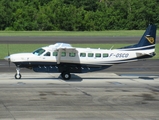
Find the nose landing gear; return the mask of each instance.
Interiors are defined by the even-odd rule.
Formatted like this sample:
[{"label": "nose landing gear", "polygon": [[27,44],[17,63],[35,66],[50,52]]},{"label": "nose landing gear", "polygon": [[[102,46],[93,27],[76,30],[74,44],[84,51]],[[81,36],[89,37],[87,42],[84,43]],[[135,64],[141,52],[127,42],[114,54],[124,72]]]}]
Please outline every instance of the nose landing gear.
[{"label": "nose landing gear", "polygon": [[20,68],[18,66],[16,69],[17,73],[15,75],[15,79],[21,79],[22,76],[21,76],[20,72]]}]

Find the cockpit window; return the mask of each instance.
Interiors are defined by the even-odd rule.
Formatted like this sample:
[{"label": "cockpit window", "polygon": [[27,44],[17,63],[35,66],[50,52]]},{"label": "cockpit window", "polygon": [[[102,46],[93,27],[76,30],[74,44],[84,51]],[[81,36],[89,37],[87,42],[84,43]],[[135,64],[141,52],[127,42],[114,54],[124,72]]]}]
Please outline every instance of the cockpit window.
[{"label": "cockpit window", "polygon": [[45,56],[50,56],[50,52],[48,52],[43,55]]},{"label": "cockpit window", "polygon": [[39,56],[45,52],[45,50],[41,48],[36,50],[32,53],[34,54],[38,56]]}]

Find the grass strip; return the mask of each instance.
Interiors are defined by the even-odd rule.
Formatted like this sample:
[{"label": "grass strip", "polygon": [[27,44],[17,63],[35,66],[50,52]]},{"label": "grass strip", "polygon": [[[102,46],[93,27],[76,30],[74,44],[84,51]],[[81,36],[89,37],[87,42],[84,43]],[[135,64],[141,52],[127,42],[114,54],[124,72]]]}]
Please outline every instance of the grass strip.
[{"label": "grass strip", "polygon": [[[120,36],[142,36],[145,30],[110,30],[106,31],[0,31],[0,36],[115,36],[113,37]],[[157,35],[159,35],[159,31],[157,31]]]}]

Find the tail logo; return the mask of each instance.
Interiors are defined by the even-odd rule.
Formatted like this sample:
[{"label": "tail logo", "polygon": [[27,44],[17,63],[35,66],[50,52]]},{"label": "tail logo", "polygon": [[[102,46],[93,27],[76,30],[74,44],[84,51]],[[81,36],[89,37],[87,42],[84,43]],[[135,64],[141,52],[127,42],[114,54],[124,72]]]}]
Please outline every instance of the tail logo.
[{"label": "tail logo", "polygon": [[144,37],[152,44],[154,43],[154,38],[149,36]]}]

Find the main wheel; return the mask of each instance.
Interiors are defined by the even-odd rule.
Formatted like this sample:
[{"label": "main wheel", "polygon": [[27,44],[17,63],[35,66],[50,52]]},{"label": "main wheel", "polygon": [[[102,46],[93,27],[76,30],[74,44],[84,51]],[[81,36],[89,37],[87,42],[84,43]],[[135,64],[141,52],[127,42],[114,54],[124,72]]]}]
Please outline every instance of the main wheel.
[{"label": "main wheel", "polygon": [[15,77],[15,79],[21,79],[21,74],[17,74],[16,72]]},{"label": "main wheel", "polygon": [[64,80],[69,80],[71,78],[71,74],[68,72],[62,72],[62,74],[61,75]]}]

